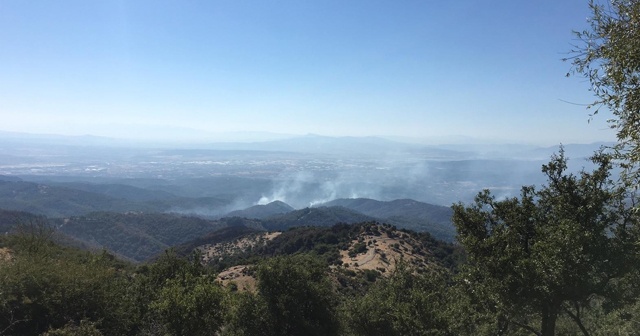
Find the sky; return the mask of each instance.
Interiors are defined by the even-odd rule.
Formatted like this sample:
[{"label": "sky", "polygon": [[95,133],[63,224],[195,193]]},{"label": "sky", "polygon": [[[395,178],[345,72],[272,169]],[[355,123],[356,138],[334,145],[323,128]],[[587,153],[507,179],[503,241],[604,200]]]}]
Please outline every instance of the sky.
[{"label": "sky", "polygon": [[201,1],[84,1],[2,0],[0,10],[0,131],[77,135],[87,134],[125,138],[174,138],[252,132],[338,136],[387,136],[417,138],[461,136],[488,141],[505,141],[536,144],[581,143],[615,140],[615,133],[607,127],[605,113],[591,119],[584,105],[593,101],[588,82],[580,77],[566,77],[572,66],[563,60],[576,42],[571,31],[587,29],[588,0],[490,1],[465,0],[451,1],[379,1],[375,0],[279,1],[219,0]]}]

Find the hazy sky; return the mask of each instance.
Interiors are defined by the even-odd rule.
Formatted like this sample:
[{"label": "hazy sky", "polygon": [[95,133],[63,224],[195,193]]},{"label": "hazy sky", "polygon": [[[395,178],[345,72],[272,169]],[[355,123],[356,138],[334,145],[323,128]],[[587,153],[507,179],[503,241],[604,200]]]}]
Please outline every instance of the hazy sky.
[{"label": "hazy sky", "polygon": [[571,48],[572,31],[587,28],[588,0],[486,1],[469,0],[447,1],[317,1],[305,0],[283,1],[138,1],[45,1],[1,0],[0,9],[0,130],[42,133],[87,134],[128,137],[180,134],[201,134],[188,129],[217,132],[258,131],[294,134],[316,133],[326,135],[390,135],[416,137],[455,135],[550,144],[607,140],[615,138],[606,125],[607,115],[598,116],[589,124],[586,107],[563,102],[587,103],[593,100],[586,81],[578,77],[564,78],[571,65],[561,60]]}]

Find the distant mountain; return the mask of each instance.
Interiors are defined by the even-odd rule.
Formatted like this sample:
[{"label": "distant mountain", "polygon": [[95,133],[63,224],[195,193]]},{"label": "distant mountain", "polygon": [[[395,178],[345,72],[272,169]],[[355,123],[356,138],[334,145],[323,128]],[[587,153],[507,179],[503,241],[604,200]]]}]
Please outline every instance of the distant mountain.
[{"label": "distant mountain", "polygon": [[[49,183],[52,185],[65,187],[103,195],[119,199],[129,200],[132,207],[145,210],[147,212],[168,212],[195,215],[200,215],[207,218],[218,217],[224,213],[223,209],[229,205],[230,200],[217,197],[191,197],[177,196],[165,190],[156,190],[117,183],[108,183],[65,182],[61,183]],[[95,211],[109,211],[109,209],[102,209],[99,204],[95,204]],[[215,216],[205,214],[205,212],[214,213],[219,213],[219,215]]]},{"label": "distant mountain", "polygon": [[416,144],[398,142],[378,137],[333,137],[310,134],[308,135],[276,140],[257,142],[239,142],[211,143],[201,148],[219,150],[254,151],[269,151],[335,155],[351,155],[380,157],[382,155],[396,155],[400,153],[407,153],[434,158],[463,158],[469,153],[462,153],[451,150],[438,148],[434,146],[427,146]]},{"label": "distant mountain", "polygon": [[264,228],[271,231],[283,231],[292,227],[305,226],[331,226],[337,223],[348,223],[346,224],[375,221],[377,219],[346,208],[338,206],[332,207],[326,207],[308,208],[292,211],[285,214],[272,216],[262,220]]},{"label": "distant mountain", "polygon": [[[594,153],[602,147],[611,147],[616,144],[613,142],[595,142],[597,143],[585,144],[569,144],[563,145],[566,157],[573,160],[592,157]],[[559,153],[560,145],[546,147],[533,149],[526,154],[529,155],[533,158],[548,160],[552,154],[556,154]]]},{"label": "distant mountain", "polygon": [[81,182],[69,182],[65,183],[60,183],[52,184],[59,186],[100,194],[115,198],[120,198],[138,202],[144,202],[160,200],[170,200],[179,198],[177,196],[165,191],[145,189],[123,184],[101,184]]},{"label": "distant mountain", "polygon": [[352,199],[338,199],[318,205],[327,207],[340,206],[376,218],[399,227],[414,230],[420,232],[428,231],[437,238],[448,241],[452,241],[455,236],[455,230],[451,222],[452,212],[451,208],[442,206],[434,205],[409,199],[402,199],[391,201],[380,201],[364,198],[356,198]]},{"label": "distant mountain", "polygon": [[335,206],[340,206],[357,211],[369,216],[381,218],[386,218],[398,216],[416,217],[420,216],[429,217],[435,222],[447,222],[451,220],[452,210],[448,207],[434,205],[409,199],[401,199],[390,201],[380,201],[372,199],[362,198],[355,198],[351,199],[338,199],[319,205],[328,207]]},{"label": "distant mountain", "polygon": [[409,199],[402,199],[391,201],[380,201],[364,198],[338,199],[309,208],[300,210],[295,210],[285,203],[276,201],[266,205],[253,206],[244,210],[234,211],[226,215],[239,217],[260,219],[267,230],[284,230],[290,227],[301,226],[326,226],[341,222],[346,223],[356,223],[366,221],[378,221],[421,232],[428,232],[437,238],[447,241],[453,241],[455,234],[455,230],[451,222],[452,210],[448,207],[434,205]]},{"label": "distant mountain", "polygon": [[0,178],[0,208],[19,211],[25,211],[50,217],[59,217],[79,215],[98,211],[117,212],[140,211],[150,213],[170,212],[184,214],[197,214],[209,218],[221,216],[229,210],[223,210],[229,206],[230,200],[218,197],[189,197],[177,196],[167,191],[146,189],[123,184],[102,184],[82,182],[51,182],[47,184],[5,179]]},{"label": "distant mountain", "polygon": [[95,248],[104,248],[116,254],[135,261],[144,261],[173,246],[184,243],[225,227],[225,223],[193,217],[172,215],[168,214],[118,213],[99,212],[86,215],[62,219],[51,219],[59,231],[84,243]]},{"label": "distant mountain", "polygon": [[264,205],[256,205],[243,210],[237,210],[229,213],[224,217],[240,217],[256,219],[264,219],[276,215],[283,214],[296,210],[288,204],[280,201],[275,201]]},{"label": "distant mountain", "polygon": [[[522,144],[512,144],[508,143],[494,144],[467,142],[469,143],[447,144],[441,144],[434,147],[446,150],[469,154],[466,159],[492,159],[531,160],[540,160],[547,162],[553,153],[559,153],[560,144],[546,147]],[[563,144],[567,157],[575,159],[589,157],[602,146],[609,147],[615,144],[612,142],[596,142],[587,144]]]},{"label": "distant mountain", "polygon": [[0,234],[6,233],[10,231],[18,225],[25,224],[34,224],[38,222],[46,222],[46,217],[40,216],[30,213],[22,211],[16,211],[0,209]]},{"label": "distant mountain", "polygon": [[227,199],[236,199],[251,194],[256,194],[265,193],[273,188],[273,181],[263,178],[252,178],[224,175],[226,176],[212,176],[196,178],[184,178],[168,180],[167,179],[147,178],[123,179],[119,180],[118,183],[155,191],[160,191],[183,197],[193,198],[210,197],[217,197]]},{"label": "distant mountain", "polygon": [[18,182],[23,180],[19,178],[19,177],[3,175],[0,175],[0,181],[13,182]]},{"label": "distant mountain", "polygon": [[54,217],[74,215],[82,214],[94,211],[113,211],[117,212],[136,211],[147,211],[152,209],[148,206],[132,202],[124,199],[120,199],[85,191],[69,188],[36,183],[20,181],[13,182],[5,181],[0,181],[0,208],[12,210],[23,211]]}]

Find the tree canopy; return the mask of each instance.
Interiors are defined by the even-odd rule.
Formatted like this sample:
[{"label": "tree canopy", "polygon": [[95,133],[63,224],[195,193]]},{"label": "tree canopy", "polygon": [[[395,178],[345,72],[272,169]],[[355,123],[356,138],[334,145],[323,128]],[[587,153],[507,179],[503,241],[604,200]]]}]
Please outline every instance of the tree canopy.
[{"label": "tree canopy", "polygon": [[[592,172],[581,172],[578,176],[566,173],[567,161],[562,152],[542,168],[549,183],[538,191],[533,187],[523,187],[520,197],[498,200],[487,190],[478,194],[473,205],[466,207],[461,204],[454,205],[454,223],[458,231],[458,239],[468,252],[469,264],[463,273],[464,280],[472,285],[478,300],[488,302],[497,315],[505,317],[506,324],[512,323],[540,335],[554,335],[556,319],[561,312],[567,314],[584,330],[579,314],[594,296],[606,297],[612,289],[612,282],[636,267],[635,252],[636,232],[632,214],[627,210],[625,189],[615,185],[610,178],[611,161],[604,155],[596,155],[593,160],[599,167]],[[541,321],[538,328],[530,325],[530,315]]]},{"label": "tree canopy", "polygon": [[612,111],[613,118],[609,120],[611,127],[617,130],[618,143],[615,147],[616,155],[624,169],[623,176],[629,184],[636,188],[640,179],[640,0],[615,0],[605,1],[590,0],[589,4],[593,15],[589,18],[590,28],[575,33],[579,41],[571,52],[572,73],[584,76],[591,84],[591,90],[597,98],[589,107],[594,109],[593,114],[597,114],[601,107]]}]

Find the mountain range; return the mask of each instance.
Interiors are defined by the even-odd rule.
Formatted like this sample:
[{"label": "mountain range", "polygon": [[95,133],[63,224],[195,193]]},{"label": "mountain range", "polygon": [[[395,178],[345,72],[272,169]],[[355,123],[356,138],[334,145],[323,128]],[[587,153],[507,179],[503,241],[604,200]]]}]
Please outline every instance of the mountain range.
[{"label": "mountain range", "polygon": [[[268,151],[316,154],[382,156],[405,154],[434,159],[524,159],[531,160],[548,159],[550,155],[557,152],[560,144],[549,146],[539,146],[528,144],[509,143],[504,141],[493,143],[472,138],[454,139],[440,139],[438,144],[425,144],[416,139],[393,139],[377,136],[355,137],[348,136],[336,137],[312,134],[302,135],[278,135],[274,134],[244,136],[236,136],[239,141],[220,141],[220,137],[204,136],[185,142],[127,140],[93,135],[71,136],[48,134],[35,134],[0,131],[0,157],[10,158],[20,147],[37,148],[42,146],[59,148],[68,147],[85,148],[89,147],[104,148],[113,147],[120,148],[197,149],[203,150],[248,151]],[[613,142],[596,142],[589,144],[564,144],[565,150],[570,157],[578,158],[587,157],[602,146],[611,146]]]}]

